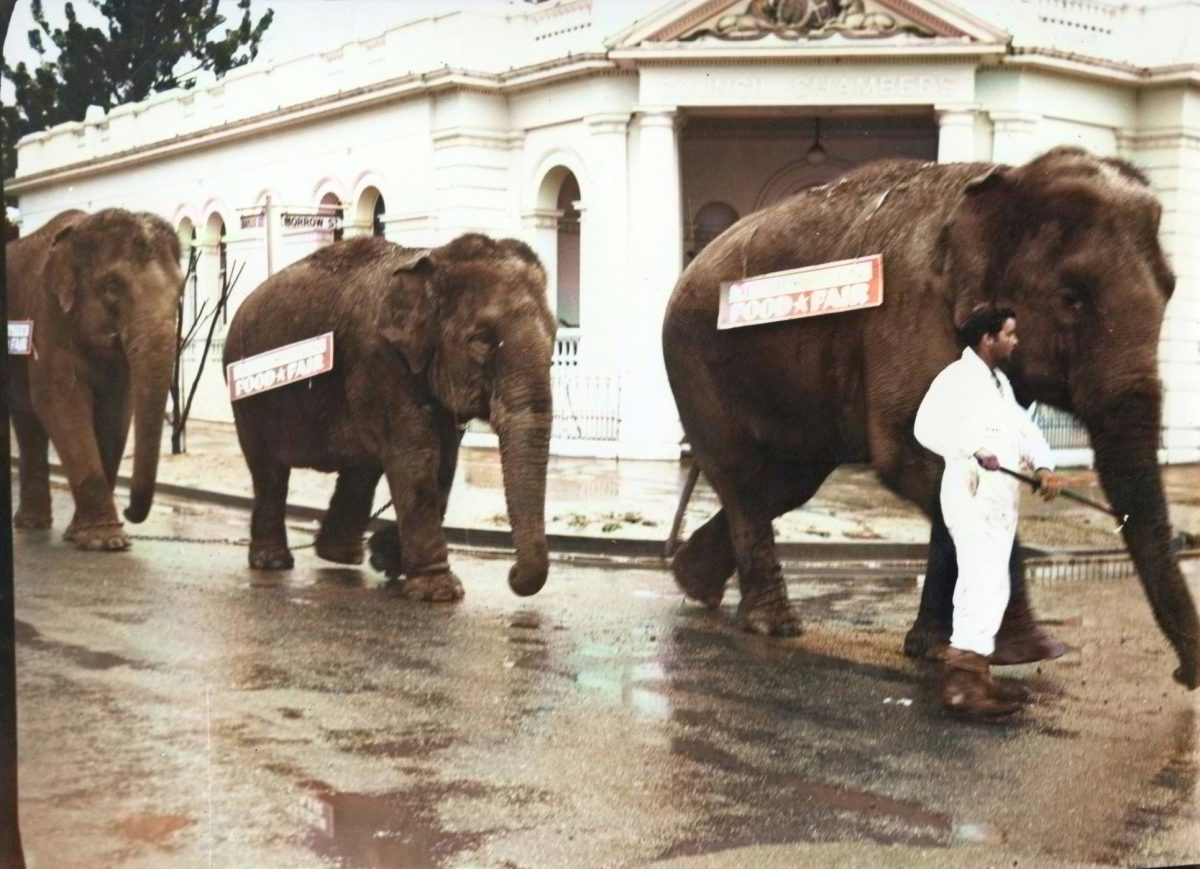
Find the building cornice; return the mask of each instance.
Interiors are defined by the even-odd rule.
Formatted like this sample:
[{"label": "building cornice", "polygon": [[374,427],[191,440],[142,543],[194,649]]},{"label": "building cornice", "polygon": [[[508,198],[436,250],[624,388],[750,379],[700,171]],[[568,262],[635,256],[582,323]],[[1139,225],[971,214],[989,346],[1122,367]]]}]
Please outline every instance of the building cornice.
[{"label": "building cornice", "polygon": [[[5,189],[10,194],[16,195],[47,186],[120,169],[129,164],[169,158],[226,144],[246,138],[313,123],[380,104],[413,100],[449,91],[468,91],[489,94],[502,94],[527,87],[613,71],[617,66],[600,55],[578,55],[501,74],[492,74],[450,69],[396,78],[308,101],[169,139],[143,144],[115,153],[5,180]],[[43,140],[59,132],[78,132],[92,126],[92,121],[65,125],[31,136],[30,141]]]}]

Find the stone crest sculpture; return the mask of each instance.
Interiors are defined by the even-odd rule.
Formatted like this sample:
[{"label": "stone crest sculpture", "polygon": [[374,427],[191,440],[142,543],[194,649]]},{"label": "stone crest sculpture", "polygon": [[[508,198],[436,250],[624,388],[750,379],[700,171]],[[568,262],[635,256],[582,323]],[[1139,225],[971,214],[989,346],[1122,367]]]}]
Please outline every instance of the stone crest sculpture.
[{"label": "stone crest sculpture", "polygon": [[823,39],[839,33],[848,38],[882,38],[904,33],[927,37],[934,36],[930,32],[914,25],[899,22],[888,12],[867,10],[864,0],[751,0],[741,12],[727,14],[717,19],[714,25],[685,37],[687,41],[708,37],[727,40],[753,40],[772,35],[782,39]]}]

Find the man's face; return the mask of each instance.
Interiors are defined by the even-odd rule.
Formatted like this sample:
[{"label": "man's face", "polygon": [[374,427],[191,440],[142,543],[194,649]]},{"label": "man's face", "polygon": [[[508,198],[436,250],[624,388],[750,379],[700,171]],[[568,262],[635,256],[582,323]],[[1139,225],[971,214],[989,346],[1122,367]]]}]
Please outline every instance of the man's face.
[{"label": "man's face", "polygon": [[1015,318],[1008,318],[996,337],[995,357],[998,362],[1008,362],[1012,358],[1014,351],[1018,344],[1018,341]]},{"label": "man's face", "polygon": [[987,334],[983,336],[981,351],[992,366],[1005,365],[1012,361],[1014,351],[1018,343],[1015,318],[1008,318],[996,335]]}]

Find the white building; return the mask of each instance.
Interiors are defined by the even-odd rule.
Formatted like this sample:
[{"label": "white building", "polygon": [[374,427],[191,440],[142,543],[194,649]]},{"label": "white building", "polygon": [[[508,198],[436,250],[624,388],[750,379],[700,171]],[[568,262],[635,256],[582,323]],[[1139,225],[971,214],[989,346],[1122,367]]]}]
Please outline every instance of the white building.
[{"label": "white building", "polygon": [[[403,245],[435,245],[470,229],[527,239],[547,264],[560,323],[556,368],[555,450],[587,455],[653,458],[678,457],[681,433],[663,369],[659,336],[663,306],[687,257],[738,217],[872,158],[901,155],[940,161],[985,160],[1019,163],[1058,143],[1128,158],[1148,172],[1165,207],[1162,238],[1180,279],[1162,337],[1161,358],[1167,390],[1163,457],[1170,462],[1200,459],[1200,2],[1177,0],[1128,4],[1085,0],[686,0],[553,0],[425,18],[318,54],[242,68],[217,81],[211,79],[24,138],[9,193],[18,196],[25,233],[64,209],[120,206],[157,211],[199,250],[198,278],[188,297],[190,309],[215,292],[221,270],[240,265],[239,299],[271,273],[336,237],[378,232]],[[231,419],[218,365],[208,365],[194,415]]]}]

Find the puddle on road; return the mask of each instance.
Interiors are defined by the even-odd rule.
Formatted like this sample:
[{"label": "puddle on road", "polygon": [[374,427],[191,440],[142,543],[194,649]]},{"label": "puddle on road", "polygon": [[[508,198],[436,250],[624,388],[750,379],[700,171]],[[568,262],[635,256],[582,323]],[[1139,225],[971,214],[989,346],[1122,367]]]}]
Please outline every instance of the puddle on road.
[{"label": "puddle on road", "polygon": [[[450,830],[443,825],[438,810],[439,803],[451,799],[493,799],[503,790],[474,782],[459,782],[429,786],[410,791],[381,794],[338,792],[319,782],[309,782],[304,785],[306,792],[296,805],[295,812],[312,830],[307,843],[315,853],[356,869],[390,869],[401,866],[407,869],[437,869],[457,858],[475,851],[494,830]],[[530,792],[513,789],[508,801],[514,805],[529,802],[536,797]]]}]

